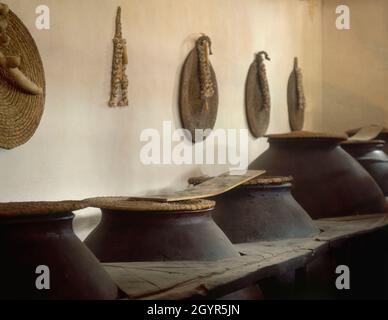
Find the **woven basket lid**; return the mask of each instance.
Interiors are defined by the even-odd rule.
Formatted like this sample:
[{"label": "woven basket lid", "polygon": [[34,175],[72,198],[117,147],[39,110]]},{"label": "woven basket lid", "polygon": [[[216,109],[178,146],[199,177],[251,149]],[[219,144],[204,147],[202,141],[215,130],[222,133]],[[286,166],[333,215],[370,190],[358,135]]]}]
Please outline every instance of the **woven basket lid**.
[{"label": "woven basket lid", "polygon": [[199,211],[211,209],[215,208],[215,202],[210,200],[205,200],[199,199],[182,201],[170,202],[162,202],[150,200],[141,200],[133,199],[125,197],[100,197],[86,200],[89,206],[108,210],[120,211],[143,212],[163,212],[186,211]]},{"label": "woven basket lid", "polygon": [[290,183],[293,181],[293,177],[289,176],[260,176],[255,178],[244,183],[243,185],[255,185],[259,186],[274,185],[281,185],[286,183]]},{"label": "woven basket lid", "polygon": [[24,74],[29,79],[43,89],[43,94],[33,95],[23,91],[6,78],[6,72],[0,67],[0,148],[8,149],[12,149],[25,143],[33,136],[40,122],[44,110],[45,94],[45,82],[43,64],[36,45],[31,35],[20,19],[10,10],[8,16],[9,21],[6,30],[6,34],[10,37],[10,41],[8,45],[0,45],[0,50],[4,56],[21,56],[21,64],[19,68]]},{"label": "woven basket lid", "polygon": [[293,132],[281,134],[273,134],[267,135],[265,136],[271,140],[317,140],[328,141],[339,142],[343,141],[347,139],[347,136],[338,134],[322,132],[299,131],[293,131]]},{"label": "woven basket lid", "polygon": [[61,201],[59,202],[20,202],[0,203],[0,217],[13,217],[50,215],[50,214],[63,213],[70,212],[86,208],[87,207],[87,203],[83,201]]},{"label": "woven basket lid", "polygon": [[[265,176],[260,176],[252,179],[242,184],[243,185],[248,186],[259,185],[257,186],[263,185],[261,186],[270,185],[279,185],[287,183],[291,183],[294,179],[290,176],[269,176],[263,175]],[[188,183],[191,185],[197,185],[202,183],[210,179],[212,179],[212,177],[206,176],[198,176],[200,177],[195,177],[189,178]]]}]

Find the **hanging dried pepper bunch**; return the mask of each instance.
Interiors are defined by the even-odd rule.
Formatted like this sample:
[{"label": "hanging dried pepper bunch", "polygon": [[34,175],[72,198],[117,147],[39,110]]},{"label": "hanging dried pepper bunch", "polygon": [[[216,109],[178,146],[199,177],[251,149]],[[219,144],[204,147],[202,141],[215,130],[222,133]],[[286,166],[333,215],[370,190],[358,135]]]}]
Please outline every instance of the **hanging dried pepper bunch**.
[{"label": "hanging dried pepper bunch", "polygon": [[214,86],[212,79],[211,67],[209,57],[209,55],[212,55],[211,46],[211,41],[209,37],[204,35],[197,39],[196,46],[199,62],[199,76],[200,80],[201,100],[203,101],[203,105],[206,111],[208,111],[208,102],[207,100],[213,97],[215,93]]},{"label": "hanging dried pepper bunch", "polygon": [[128,106],[128,78],[126,74],[126,69],[128,62],[127,50],[126,45],[126,40],[122,36],[121,11],[121,7],[119,7],[117,11],[116,24],[116,31],[115,36],[113,40],[114,46],[113,60],[112,73],[111,95],[109,103],[110,107],[124,106]]},{"label": "hanging dried pepper bunch", "polygon": [[270,59],[266,51],[261,51],[256,55],[256,59],[258,78],[260,89],[262,94],[263,102],[263,109],[267,111],[269,111],[271,106],[271,99],[268,80],[266,71],[266,67],[264,63],[265,59],[269,61],[270,61]]},{"label": "hanging dried pepper bunch", "polygon": [[301,68],[299,68],[298,60],[297,56],[294,61],[294,68],[296,76],[296,86],[298,105],[298,109],[303,110],[304,110],[306,106],[306,102],[305,98],[303,82],[303,76]]}]

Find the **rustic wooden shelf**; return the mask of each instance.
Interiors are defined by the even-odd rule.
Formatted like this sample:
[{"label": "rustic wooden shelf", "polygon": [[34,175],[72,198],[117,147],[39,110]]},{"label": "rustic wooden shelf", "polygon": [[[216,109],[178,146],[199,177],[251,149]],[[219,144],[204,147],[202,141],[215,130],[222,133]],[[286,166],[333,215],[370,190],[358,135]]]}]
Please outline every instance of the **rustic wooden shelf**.
[{"label": "rustic wooden shelf", "polygon": [[328,251],[331,247],[355,237],[374,232],[388,226],[388,214],[373,214],[367,215],[346,217],[316,220],[316,225],[320,228],[321,232],[317,237],[311,238],[252,243],[236,245],[241,257],[214,262],[200,262],[196,261],[174,262],[109,263],[102,264],[129,299],[177,299],[200,298],[217,298],[256,283],[261,280],[280,275],[285,270],[296,270]]}]

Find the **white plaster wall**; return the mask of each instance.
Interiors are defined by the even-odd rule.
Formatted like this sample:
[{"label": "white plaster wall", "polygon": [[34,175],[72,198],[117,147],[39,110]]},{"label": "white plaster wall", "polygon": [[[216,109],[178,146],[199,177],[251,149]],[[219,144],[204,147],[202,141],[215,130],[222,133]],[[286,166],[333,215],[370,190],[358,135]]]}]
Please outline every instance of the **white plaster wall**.
[{"label": "white plaster wall", "polygon": [[[188,176],[198,174],[203,170],[220,172],[223,168],[205,168],[199,165],[171,166],[144,166],[139,159],[139,152],[143,144],[138,139],[143,128],[162,129],[162,120],[171,120],[176,128],[180,127],[177,99],[181,67],[198,34],[203,31],[212,38],[214,55],[211,59],[218,78],[220,101],[216,128],[246,128],[244,89],[247,71],[256,51],[267,50],[273,60],[267,66],[273,105],[269,133],[289,131],[286,98],[287,79],[293,66],[293,56],[299,56],[304,72],[308,105],[305,128],[319,130],[321,126],[322,25],[320,0],[58,0],[4,0],[24,22],[36,40],[44,62],[47,84],[47,96],[46,109],[40,126],[35,135],[27,144],[11,151],[0,150],[0,201],[81,199],[86,197],[108,195],[134,195],[164,188],[183,188]],[[110,90],[110,79],[115,10],[118,5],[122,5],[123,33],[128,42],[129,63],[128,70],[130,107],[122,109],[111,109],[106,106]],[[39,31],[34,27],[36,5],[47,4],[51,10],[51,30]],[[268,147],[264,139],[255,140],[249,137],[249,159],[253,160]],[[88,218],[79,223],[77,230],[83,230],[96,221]],[[82,216],[94,216],[95,211],[83,211]]]},{"label": "white plaster wall", "polygon": [[[348,129],[371,124],[379,124],[388,125],[388,92],[387,88],[388,78],[388,0],[323,0],[323,112],[323,124],[325,129],[340,132]],[[347,5],[350,10],[350,30],[337,30],[335,23],[336,16],[335,11],[338,5]]]}]

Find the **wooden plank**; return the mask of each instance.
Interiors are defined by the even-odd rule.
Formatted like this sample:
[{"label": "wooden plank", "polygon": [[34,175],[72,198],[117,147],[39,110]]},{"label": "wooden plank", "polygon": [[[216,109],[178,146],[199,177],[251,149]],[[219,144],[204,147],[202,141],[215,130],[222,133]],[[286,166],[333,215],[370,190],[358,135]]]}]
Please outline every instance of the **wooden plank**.
[{"label": "wooden plank", "polygon": [[338,241],[342,239],[347,238],[346,239],[364,234],[373,231],[375,231],[388,225],[388,214],[375,214],[373,215],[365,215],[327,219],[317,220],[316,223],[319,228],[325,231],[316,237],[317,240],[324,241]]},{"label": "wooden plank", "polygon": [[229,191],[234,188],[265,173],[265,170],[247,170],[249,171],[242,172],[232,171],[210,179],[198,185],[190,187],[184,190],[173,192],[160,193],[160,194],[141,197],[131,197],[131,199],[160,201],[167,202],[207,198],[216,196]]},{"label": "wooden plank", "polygon": [[216,298],[234,291],[238,290],[263,279],[281,274],[285,269],[290,270],[299,268],[328,250],[337,243],[367,233],[388,227],[388,214],[379,214],[319,220],[315,221],[322,232],[315,237],[302,239],[292,239],[276,241],[239,244],[235,248],[243,255],[240,257],[212,262],[189,261],[175,262],[156,262],[116,263],[102,264],[118,285],[127,295],[129,299],[183,299],[199,297]]},{"label": "wooden plank", "polygon": [[359,129],[356,134],[355,134],[349,138],[349,140],[356,141],[368,141],[373,140],[380,134],[383,129],[383,126],[376,125],[373,125],[365,127]]},{"label": "wooden plank", "polygon": [[[219,296],[241,289],[249,283],[251,284],[256,282],[260,279],[272,276],[277,274],[276,266],[284,262],[289,262],[295,258],[295,268],[304,265],[304,256],[310,253],[299,250],[293,251],[286,252],[267,258],[260,256],[247,256],[215,262],[172,262],[104,264],[104,266],[108,272],[130,299],[182,299],[191,298],[197,296],[209,296],[212,292],[217,291]],[[139,283],[139,279],[144,279],[144,283]]]}]

